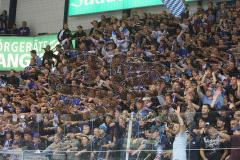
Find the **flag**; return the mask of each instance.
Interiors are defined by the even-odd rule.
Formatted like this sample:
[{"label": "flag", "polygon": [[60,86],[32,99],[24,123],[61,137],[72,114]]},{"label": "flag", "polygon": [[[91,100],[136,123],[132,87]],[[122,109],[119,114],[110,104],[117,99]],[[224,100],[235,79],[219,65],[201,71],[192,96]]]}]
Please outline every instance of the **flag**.
[{"label": "flag", "polygon": [[162,0],[167,9],[169,9],[174,16],[178,17],[185,11],[186,7],[184,2],[182,1],[184,0]]}]

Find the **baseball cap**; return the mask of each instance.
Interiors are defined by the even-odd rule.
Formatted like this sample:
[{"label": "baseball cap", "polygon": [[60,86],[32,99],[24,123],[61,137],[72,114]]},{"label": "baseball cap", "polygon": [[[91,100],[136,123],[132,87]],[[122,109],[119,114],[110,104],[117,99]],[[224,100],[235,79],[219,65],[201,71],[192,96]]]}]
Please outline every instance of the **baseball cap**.
[{"label": "baseball cap", "polygon": [[105,133],[107,131],[107,127],[105,123],[104,123],[100,125],[99,128],[100,129],[104,130]]}]

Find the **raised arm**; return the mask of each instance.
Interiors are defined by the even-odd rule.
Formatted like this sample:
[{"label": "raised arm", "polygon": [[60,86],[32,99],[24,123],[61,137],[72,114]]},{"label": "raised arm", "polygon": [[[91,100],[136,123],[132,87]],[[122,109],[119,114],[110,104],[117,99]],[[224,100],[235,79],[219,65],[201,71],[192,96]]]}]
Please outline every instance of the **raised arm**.
[{"label": "raised arm", "polygon": [[176,112],[178,119],[178,121],[180,125],[180,132],[185,132],[186,129],[185,128],[184,122],[180,114],[180,106],[178,106]]},{"label": "raised arm", "polygon": [[212,72],[213,82],[215,85],[217,82],[217,80],[215,72]]},{"label": "raised arm", "polygon": [[215,107],[216,102],[218,98],[221,94],[221,90],[217,90],[214,96],[213,97],[212,103],[211,103],[210,107],[213,108]]},{"label": "raised arm", "polygon": [[218,133],[220,137],[227,141],[230,141],[231,137],[231,136],[222,132],[218,132],[220,131],[216,132]]},{"label": "raised arm", "polygon": [[204,95],[201,90],[200,85],[198,85],[197,88],[197,92],[199,97],[202,98]]}]

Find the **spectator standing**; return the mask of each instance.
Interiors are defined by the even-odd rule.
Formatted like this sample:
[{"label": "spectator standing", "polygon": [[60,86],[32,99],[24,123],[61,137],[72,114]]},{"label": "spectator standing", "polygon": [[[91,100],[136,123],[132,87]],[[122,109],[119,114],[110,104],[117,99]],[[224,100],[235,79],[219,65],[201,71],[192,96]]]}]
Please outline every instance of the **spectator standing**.
[{"label": "spectator standing", "polygon": [[5,9],[0,16],[0,28],[3,28],[7,29],[8,23],[8,17],[7,12]]},{"label": "spectator standing", "polygon": [[69,24],[65,23],[62,30],[59,31],[61,32],[59,32],[57,37],[58,39],[58,40],[64,48],[65,49],[70,49],[72,47],[72,43],[71,39],[72,37],[72,33],[70,29],[69,31],[68,25]]},{"label": "spectator standing", "polygon": [[187,136],[185,128],[184,122],[180,114],[180,108],[178,105],[176,112],[178,119],[179,124],[174,124],[173,128],[173,132],[175,135],[175,139],[173,143],[173,149],[172,160],[186,160],[187,158],[186,154],[187,140]]},{"label": "spectator standing", "polygon": [[50,66],[54,65],[54,63],[53,58],[57,60],[58,60],[59,57],[53,53],[53,52],[50,47],[50,45],[47,45],[46,48],[42,48],[45,50],[45,53],[44,53],[42,61],[44,63],[41,65],[45,66],[45,64],[48,64]]},{"label": "spectator standing", "polygon": [[34,63],[31,65],[36,66],[40,67],[42,64],[42,60],[41,59],[37,54],[36,50],[32,50],[30,51],[32,59],[30,60]]},{"label": "spectator standing", "polygon": [[77,28],[77,31],[74,33],[73,38],[74,40],[75,38],[75,48],[78,48],[79,45],[81,40],[82,40],[82,37],[83,39],[86,35],[86,32],[84,31],[82,26],[80,24]]},{"label": "spectator standing", "polygon": [[224,158],[225,155],[221,152],[223,151],[218,148],[224,148],[222,143],[221,142],[221,137],[219,135],[217,131],[213,126],[209,125],[207,129],[207,134],[202,137],[200,144],[200,153],[201,157],[203,160],[220,159]]}]

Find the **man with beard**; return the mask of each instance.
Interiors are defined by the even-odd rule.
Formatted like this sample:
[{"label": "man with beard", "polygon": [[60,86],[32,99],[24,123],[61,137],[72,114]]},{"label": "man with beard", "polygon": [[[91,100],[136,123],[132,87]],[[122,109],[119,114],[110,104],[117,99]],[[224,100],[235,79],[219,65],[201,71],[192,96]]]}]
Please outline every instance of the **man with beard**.
[{"label": "man with beard", "polygon": [[[200,155],[203,160],[212,160],[210,159],[218,160],[223,159],[224,154],[222,154],[222,150],[217,149],[220,148],[225,148],[222,146],[221,139],[221,138],[217,131],[213,126],[209,125],[207,129],[207,133],[206,135],[202,137],[200,144]],[[205,150],[206,149],[208,150]]]}]

